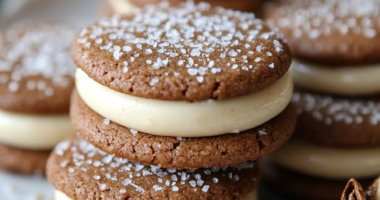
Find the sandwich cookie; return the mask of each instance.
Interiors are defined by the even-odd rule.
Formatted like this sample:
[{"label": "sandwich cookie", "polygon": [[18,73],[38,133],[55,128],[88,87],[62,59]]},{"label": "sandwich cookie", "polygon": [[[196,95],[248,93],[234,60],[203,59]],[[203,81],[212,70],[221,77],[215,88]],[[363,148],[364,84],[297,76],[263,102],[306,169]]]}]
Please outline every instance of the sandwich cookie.
[{"label": "sandwich cookie", "polygon": [[291,67],[291,71],[296,85],[308,89],[332,94],[353,96],[360,95],[371,95],[380,93],[380,86],[378,76],[380,72],[380,38],[379,34],[380,28],[378,8],[380,6],[380,2],[376,0],[350,0],[346,1],[324,0],[311,1],[294,0],[290,1],[280,1],[268,7],[267,22],[278,28],[284,35],[288,41],[292,52],[295,58]]},{"label": "sandwich cookie", "polygon": [[[130,13],[133,8],[136,8],[145,6],[149,4],[155,4],[164,3],[169,4],[172,6],[178,6],[179,4],[187,2],[189,0],[174,0],[164,1],[164,2],[160,0],[145,0],[141,1],[137,0],[108,0],[108,3],[113,10],[115,14],[126,14]],[[195,0],[194,3],[206,2],[212,5],[213,6],[220,6],[229,9],[244,11],[254,11],[260,8],[260,7],[264,1],[265,0],[239,0],[235,1],[225,0],[209,0],[203,1],[199,0]]]},{"label": "sandwich cookie", "polygon": [[[74,86],[74,78],[75,66],[70,59],[70,43],[76,33],[74,29],[65,25],[41,23],[24,23],[16,25],[0,33],[0,141],[3,151],[10,155],[2,155],[11,159],[2,159],[0,166],[13,171],[29,173],[35,171],[44,171],[48,154],[46,151],[53,149],[55,145],[74,133],[68,114],[71,90]],[[23,165],[14,161],[22,161]]]},{"label": "sandwich cookie", "polygon": [[187,170],[166,169],[155,166],[141,164],[107,154],[80,138],[76,138],[71,140],[60,143],[56,148],[49,159],[47,173],[49,180],[54,186],[56,190],[55,200],[86,199],[195,199],[229,199],[256,200],[255,194],[257,184],[259,180],[258,169],[254,162],[246,162],[237,166],[207,169]]},{"label": "sandwich cookie", "polygon": [[[317,200],[323,199],[328,200],[334,200],[339,199],[342,195],[342,191],[344,191],[347,181],[346,179],[339,180],[327,179],[316,176],[299,173],[287,169],[268,160],[265,158],[262,160],[260,160],[260,171],[263,178],[261,183],[265,185],[266,187],[275,188],[275,192],[288,198],[300,200],[304,199]],[[360,179],[360,181],[364,187],[368,187],[374,179]],[[346,194],[351,193],[351,192],[346,191]],[[277,151],[281,151],[280,149]]]},{"label": "sandwich cookie", "polygon": [[73,122],[81,136],[105,152],[138,162],[174,168],[207,168],[238,164],[247,160],[255,159],[272,151],[287,141],[293,131],[296,117],[289,106],[293,89],[292,81],[288,72],[291,60],[290,53],[280,34],[272,30],[252,14],[212,7],[207,3],[194,4],[189,2],[179,7],[171,8],[164,4],[133,11],[134,14],[103,19],[96,24],[84,29],[73,43],[72,56],[78,68],[76,75],[76,83],[78,94],[74,93],[72,112]]},{"label": "sandwich cookie", "polygon": [[286,142],[293,132],[295,121],[295,112],[293,107],[289,107],[279,115],[263,125],[257,127],[249,130],[238,133],[227,134],[213,137],[191,138],[156,136],[123,126],[104,118],[95,112],[85,104],[76,91],[73,91],[71,113],[73,125],[81,136],[100,149],[114,155],[143,163],[156,165],[167,168],[195,169],[196,168],[218,167],[236,165],[247,160],[254,160],[273,151]]},{"label": "sandwich cookie", "polygon": [[[310,185],[300,182],[293,182],[300,187],[311,187],[313,179],[323,182],[345,181],[350,178],[367,179],[378,175],[380,163],[377,158],[380,148],[378,129],[380,117],[378,98],[380,91],[378,75],[380,71],[378,50],[380,40],[378,32],[380,29],[378,9],[380,2],[375,0],[355,0],[341,1],[329,0],[303,0],[280,1],[270,4],[266,17],[268,22],[279,29],[288,41],[291,50],[295,58],[290,69],[296,86],[301,89],[294,94],[293,101],[297,108],[299,116],[294,139],[270,156],[271,162],[291,173],[306,177],[310,180]],[[323,197],[309,190],[299,191],[289,189],[285,192],[292,196],[313,199],[317,196],[321,199],[339,198],[340,194],[335,192]],[[264,182],[274,185],[274,179],[269,179],[264,175]],[[281,186],[277,185],[275,189],[282,190]]]}]

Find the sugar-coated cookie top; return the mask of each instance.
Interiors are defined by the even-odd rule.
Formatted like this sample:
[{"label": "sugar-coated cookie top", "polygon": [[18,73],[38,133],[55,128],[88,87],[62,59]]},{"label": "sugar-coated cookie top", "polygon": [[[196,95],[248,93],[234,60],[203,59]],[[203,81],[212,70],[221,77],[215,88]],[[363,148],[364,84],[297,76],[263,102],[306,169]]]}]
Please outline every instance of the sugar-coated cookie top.
[{"label": "sugar-coated cookie top", "polygon": [[82,69],[92,78],[102,84],[120,92],[142,97],[166,100],[178,100],[197,101],[209,99],[223,99],[248,94],[265,88],[284,75],[288,70],[291,60],[289,50],[283,39],[281,34],[272,30],[252,14],[212,7],[206,3],[195,4],[189,1],[178,7],[169,7],[168,3],[164,2],[155,6],[150,6],[140,9],[136,9],[129,15],[102,19],[97,23],[84,29],[79,34],[73,45],[72,55],[77,66]]},{"label": "sugar-coated cookie top", "polygon": [[267,11],[267,20],[269,24],[279,28],[289,42],[289,45],[295,56],[310,59],[314,61],[332,63],[352,63],[379,62],[380,58],[379,53],[380,47],[380,0],[374,0],[286,0],[280,0],[280,1],[270,4]]},{"label": "sugar-coated cookie top", "polygon": [[258,171],[254,162],[247,162],[238,166],[208,169],[186,170],[167,169],[156,166],[145,165],[130,161],[126,159],[119,158],[96,149],[93,145],[82,139],[76,139],[59,143],[49,161],[47,173],[50,180],[57,190],[59,190],[71,197],[75,197],[79,200],[84,199],[179,199],[220,199],[221,195],[226,199],[241,199],[254,190],[258,182]]},{"label": "sugar-coated cookie top", "polygon": [[75,28],[61,24],[57,24],[40,22],[23,22],[7,29],[0,33],[0,108],[7,110],[21,112],[55,112],[68,111],[69,92],[73,87],[73,76],[75,72],[75,66],[70,56],[70,45],[75,35]]}]

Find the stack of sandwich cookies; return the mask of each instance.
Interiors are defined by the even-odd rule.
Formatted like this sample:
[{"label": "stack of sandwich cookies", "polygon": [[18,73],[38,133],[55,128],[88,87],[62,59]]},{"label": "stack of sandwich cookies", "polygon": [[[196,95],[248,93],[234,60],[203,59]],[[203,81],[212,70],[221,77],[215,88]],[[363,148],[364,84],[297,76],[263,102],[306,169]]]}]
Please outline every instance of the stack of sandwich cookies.
[{"label": "stack of sandwich cookies", "polygon": [[[267,184],[274,185],[283,192],[291,195],[309,199],[335,199],[339,197],[340,193],[320,192],[314,195],[307,191],[299,192],[299,187],[281,187],[276,184],[276,180],[282,179],[286,171],[300,178],[296,185],[318,179],[319,186],[324,186],[324,191],[342,191],[348,178],[366,179],[378,175],[380,163],[376,156],[380,150],[380,136],[378,131],[380,127],[380,104],[377,96],[380,92],[379,82],[380,58],[378,54],[380,25],[378,9],[380,2],[375,0],[345,1],[324,0],[310,1],[294,0],[290,1],[280,1],[272,5],[267,21],[278,28],[285,35],[295,59],[290,70],[296,85],[300,88],[293,97],[293,102],[297,105],[299,116],[294,140],[272,155],[271,160],[276,164],[268,174]],[[338,188],[332,188],[331,184],[324,184],[323,181],[331,183],[335,182]],[[313,184],[308,187],[318,187]]]},{"label": "stack of sandwich cookies", "polygon": [[58,146],[48,164],[48,177],[57,190],[57,199],[87,199],[89,195],[101,199],[117,198],[166,199],[242,199],[250,197],[255,200],[254,194],[259,178],[254,160],[275,150],[289,139],[295,127],[296,113],[289,105],[292,95],[292,80],[287,72],[291,61],[290,53],[280,34],[274,32],[251,14],[216,8],[204,3],[194,4],[190,2],[177,7],[169,7],[166,3],[133,11],[130,15],[106,18],[84,29],[73,43],[72,56],[78,68],[76,75],[76,89],[72,96],[71,114],[73,125],[77,129],[79,137]]},{"label": "stack of sandwich cookies", "polygon": [[75,32],[72,28],[65,25],[40,23],[22,23],[8,29],[0,34],[0,149],[1,159],[0,168],[16,172],[31,173],[36,171],[44,172],[46,161],[50,151],[54,146],[74,133],[68,114],[71,90],[74,86],[74,79],[75,65],[70,59],[70,41],[75,37]]},{"label": "stack of sandwich cookies", "polygon": [[[158,0],[142,0],[144,1],[138,0],[108,0],[109,5],[115,13],[122,14],[127,14],[133,10],[133,8],[142,7],[151,4],[168,3],[173,6],[177,6],[182,3],[188,1],[186,0],[170,0],[166,1]],[[220,6],[229,9],[244,11],[254,11],[260,8],[260,7],[264,1],[265,0],[239,0],[235,1],[225,0],[209,0],[203,1],[199,0],[195,0],[194,3],[206,2],[212,5],[213,6]]]}]

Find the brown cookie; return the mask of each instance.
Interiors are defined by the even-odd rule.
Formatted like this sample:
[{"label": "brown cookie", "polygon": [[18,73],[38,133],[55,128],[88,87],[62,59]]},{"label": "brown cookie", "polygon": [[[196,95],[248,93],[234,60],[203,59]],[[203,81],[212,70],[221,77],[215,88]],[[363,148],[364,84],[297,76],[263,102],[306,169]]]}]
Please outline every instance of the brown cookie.
[{"label": "brown cookie", "polygon": [[380,62],[380,25],[379,21],[380,13],[378,12],[380,5],[380,1],[376,0],[347,0],[343,1],[329,0],[280,0],[272,3],[267,11],[266,16],[267,22],[273,26],[278,27],[288,41],[292,52],[295,57],[309,60],[315,62],[331,64],[340,64],[375,63]]},{"label": "brown cookie", "polygon": [[75,35],[75,29],[66,25],[40,22],[25,22],[0,32],[0,109],[14,112],[42,114],[68,112],[69,108],[70,96],[71,91],[74,86],[74,81],[73,77],[75,70],[75,66],[70,57],[70,44]]},{"label": "brown cookie", "polygon": [[9,146],[0,143],[0,153],[1,157],[0,162],[0,169],[13,172],[30,174],[37,173],[41,174],[45,173],[45,166],[50,153],[50,151],[40,151],[26,150],[15,147]]},{"label": "brown cookie", "polygon": [[[266,161],[260,161],[260,168],[262,177],[262,181],[263,185],[270,187],[278,193],[290,198],[293,199],[324,200],[336,200],[341,198],[342,192],[345,188],[347,181],[339,180],[331,180],[314,177],[298,173],[285,169]],[[364,187],[370,186],[371,180],[360,180]]]},{"label": "brown cookie", "polygon": [[366,197],[363,189],[360,183],[353,179],[350,179],[345,188],[342,195],[341,200],[366,200]]},{"label": "brown cookie", "polygon": [[292,101],[298,109],[298,122],[296,127],[295,136],[314,144],[325,146],[348,148],[358,148],[363,147],[367,148],[380,146],[380,102],[378,97],[366,98],[348,98],[334,97],[326,95],[297,90],[294,94]]},{"label": "brown cookie", "polygon": [[196,5],[189,2],[181,7],[173,8],[164,3],[136,10],[132,14],[103,19],[97,23],[86,28],[78,35],[72,46],[72,57],[77,66],[87,73],[94,80],[112,89],[126,94],[153,99],[168,100],[199,101],[211,99],[224,99],[253,93],[267,87],[283,76],[288,70],[291,63],[290,51],[279,33],[272,30],[252,14],[226,10],[222,8],[215,8],[203,3]]},{"label": "brown cookie", "polygon": [[247,162],[238,166],[230,167],[208,169],[184,170],[166,169],[154,166],[140,164],[124,159],[118,158],[100,151],[83,139],[76,139],[63,142],[57,146],[54,152],[49,159],[47,167],[47,175],[49,180],[54,186],[58,190],[64,193],[69,197],[78,200],[96,199],[100,200],[113,199],[139,199],[146,200],[154,199],[159,200],[170,199],[177,200],[175,199],[188,200],[192,199],[207,200],[231,200],[242,199],[250,193],[254,191],[259,180],[258,170],[254,162]]},{"label": "brown cookie", "polygon": [[279,115],[268,122],[256,128],[239,133],[203,138],[182,138],[155,136],[137,131],[106,120],[101,116],[92,110],[84,103],[75,89],[72,98],[71,114],[73,125],[81,136],[98,148],[108,153],[124,158],[142,163],[155,165],[166,168],[190,169],[219,167],[226,166],[232,166],[250,160],[254,160],[275,150],[287,141],[292,134],[296,122],[295,111],[291,105]]},{"label": "brown cookie", "polygon": [[[202,0],[204,1],[198,0],[193,1],[197,3],[203,2],[207,2],[213,6],[220,6],[229,9],[244,11],[253,11],[259,8],[264,1],[265,0],[239,0],[235,1],[227,0]],[[129,0],[132,4],[139,6],[144,6],[147,4],[154,4],[162,2],[161,0],[133,0]],[[169,0],[168,2],[172,5],[178,5],[181,3],[186,2],[186,0]],[[128,1],[128,0],[124,0],[127,1]]]}]

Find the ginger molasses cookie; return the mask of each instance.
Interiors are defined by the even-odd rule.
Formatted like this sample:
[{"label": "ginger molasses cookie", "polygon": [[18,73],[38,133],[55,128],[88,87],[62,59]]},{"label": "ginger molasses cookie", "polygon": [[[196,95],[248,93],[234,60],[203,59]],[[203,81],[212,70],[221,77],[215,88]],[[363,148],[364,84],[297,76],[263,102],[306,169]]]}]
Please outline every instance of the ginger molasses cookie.
[{"label": "ginger molasses cookie", "polygon": [[170,137],[156,136],[141,132],[131,128],[122,126],[107,119],[96,113],[83,102],[75,90],[72,97],[71,117],[74,126],[80,135],[95,146],[104,151],[114,155],[143,163],[155,165],[167,168],[173,168],[188,169],[218,167],[236,165],[247,160],[254,160],[273,151],[282,145],[289,139],[293,132],[296,120],[295,111],[291,105],[285,109],[281,114],[262,125],[246,131],[213,137],[200,138]]},{"label": "ginger molasses cookie", "polygon": [[195,5],[189,2],[177,8],[170,8],[164,4],[153,7],[147,7],[140,10],[135,10],[131,15],[104,19],[95,24],[84,29],[73,43],[72,56],[78,68],[82,69],[88,76],[97,82],[111,89],[125,94],[152,99],[177,101],[179,100],[192,102],[213,99],[218,100],[245,95],[264,89],[286,74],[289,68],[291,60],[290,53],[280,34],[272,30],[252,14],[225,10],[221,8],[214,8],[205,3]]},{"label": "ginger molasses cookie", "polygon": [[5,111],[21,113],[38,114],[48,114],[67,113],[69,109],[70,94],[74,84],[73,76],[75,71],[75,66],[70,58],[70,45],[76,30],[72,27],[66,25],[40,22],[25,22],[3,30],[0,33],[0,109]]},{"label": "ginger molasses cookie", "polygon": [[298,110],[298,121],[296,131],[296,136],[310,143],[323,146],[346,148],[365,148],[376,147],[380,145],[380,136],[379,132],[380,124],[380,105],[379,98],[351,98],[335,97],[328,95],[320,94],[299,90],[295,92],[292,101]]},{"label": "ginger molasses cookie", "polygon": [[379,54],[380,46],[380,25],[379,20],[380,14],[378,10],[380,2],[376,0],[350,0],[346,1],[324,0],[293,0],[287,1],[281,0],[270,4],[267,14],[267,22],[276,27],[284,34],[295,58],[292,63],[291,72],[296,85],[305,89],[337,95],[348,96],[365,96],[376,95],[380,93],[380,80],[377,75],[380,73],[380,58]]},{"label": "ginger molasses cookie", "polygon": [[36,171],[44,172],[46,160],[48,156],[48,150],[53,149],[56,144],[70,136],[74,132],[68,115],[71,91],[74,86],[75,65],[70,58],[70,45],[76,31],[73,27],[56,23],[32,22],[25,22],[0,31],[0,142],[3,150],[8,152],[1,155],[5,158],[0,160],[0,167],[13,171],[29,173]]},{"label": "ginger molasses cookie", "polygon": [[85,200],[86,199],[200,199],[224,199],[228,200],[243,199],[254,193],[259,180],[257,165],[253,162],[246,162],[237,166],[229,167],[207,169],[187,170],[166,169],[155,166],[139,164],[125,159],[118,158],[99,150],[84,140],[76,138],[59,144],[49,159],[47,168],[47,174],[50,181],[54,186],[56,190],[56,200],[67,199]]},{"label": "ginger molasses cookie", "polygon": [[50,151],[45,151],[27,150],[23,149],[2,144],[0,144],[0,156],[1,154],[0,168],[9,171],[19,173],[33,174],[34,173],[40,174],[44,174],[47,160],[50,154]]},{"label": "ginger molasses cookie", "polygon": [[[106,18],[91,26],[86,28],[79,34],[72,47],[72,56],[79,69],[76,75],[77,90],[84,102],[93,110],[102,116],[123,126],[154,135],[182,137],[205,137],[245,131],[260,125],[280,114],[289,104],[292,93],[292,81],[287,71],[291,61],[290,53],[280,34],[272,30],[252,14],[212,7],[205,3],[196,4],[189,2],[178,7],[169,7],[165,3],[136,10],[130,15]],[[133,116],[129,113],[140,113]],[[90,92],[87,88],[93,88]]]},{"label": "ginger molasses cookie", "polygon": [[303,58],[317,63],[338,64],[350,64],[376,63],[380,62],[380,33],[379,14],[378,10],[380,2],[376,0],[349,0],[345,1],[327,0],[281,0],[274,3],[268,10],[266,20],[278,29],[285,35],[293,54],[297,58]]}]

